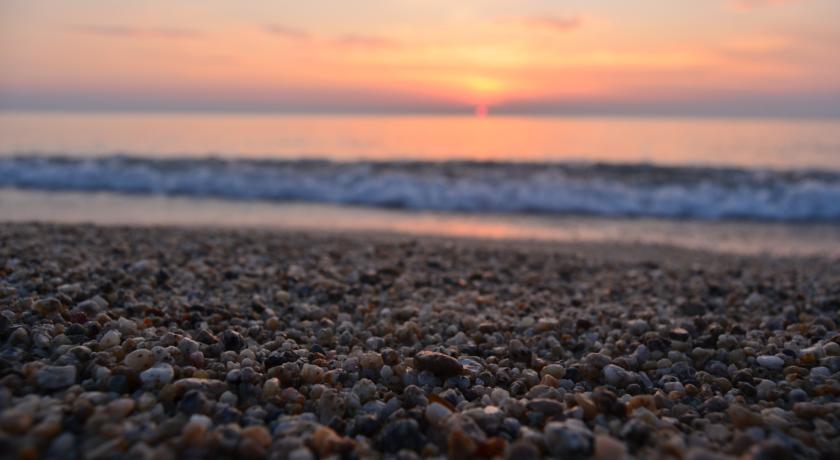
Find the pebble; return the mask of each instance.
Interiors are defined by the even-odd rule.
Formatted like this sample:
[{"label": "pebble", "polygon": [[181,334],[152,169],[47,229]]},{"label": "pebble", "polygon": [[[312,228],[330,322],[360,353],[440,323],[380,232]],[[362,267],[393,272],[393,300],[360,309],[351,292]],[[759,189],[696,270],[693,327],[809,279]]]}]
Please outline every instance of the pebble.
[{"label": "pebble", "polygon": [[776,383],[770,380],[762,379],[760,383],[756,387],[756,396],[761,400],[770,400],[777,387]]},{"label": "pebble", "polygon": [[266,327],[270,329],[271,330],[276,330],[280,328],[281,327],[281,323],[276,317],[272,317],[266,320]]},{"label": "pebble", "polygon": [[290,452],[288,455],[288,460],[315,460],[315,456],[308,448],[304,447],[298,447]]},{"label": "pebble", "polygon": [[43,368],[36,373],[36,378],[38,385],[42,388],[49,390],[56,390],[65,388],[72,385],[76,382],[77,372],[75,366],[69,365],[63,366],[47,366]]},{"label": "pebble", "polygon": [[420,429],[419,425],[414,419],[401,419],[388,423],[382,430],[377,439],[377,447],[383,451],[393,453],[403,449],[418,450],[424,446],[426,441],[425,437]]},{"label": "pebble", "polygon": [[106,349],[120,345],[121,337],[121,333],[116,330],[108,330],[102,337],[99,342],[100,349]]},{"label": "pebble", "polygon": [[275,378],[271,378],[265,381],[264,385],[263,383],[262,396],[263,400],[270,401],[274,398],[280,394],[280,387],[281,389],[279,379]]},{"label": "pebble", "polygon": [[187,337],[183,337],[178,344],[178,347],[181,353],[188,356],[192,354],[200,351],[200,344],[197,342]]},{"label": "pebble", "polygon": [[776,269],[777,260],[704,255],[703,263],[687,263],[694,255],[611,262],[534,247],[405,239],[383,240],[291,235],[242,231],[33,226],[0,225],[0,337],[0,445],[17,458],[219,458],[313,460],[317,458],[594,458],[598,459],[649,458],[831,458],[838,436],[840,341],[836,312],[835,265],[787,260]]},{"label": "pebble", "polygon": [[504,419],[505,413],[495,406],[485,406],[483,409],[479,408],[468,410],[463,413],[473,419],[476,423],[485,433],[494,434],[499,430]]},{"label": "pebble", "polygon": [[727,412],[733,425],[737,428],[744,428],[754,426],[764,426],[764,421],[760,415],[741,405],[732,405],[728,408]]},{"label": "pebble", "polygon": [[414,356],[414,361],[415,365],[418,370],[426,370],[436,375],[447,376],[456,375],[463,372],[463,368],[457,359],[441,353],[429,351],[421,351]]},{"label": "pebble", "polygon": [[174,370],[171,365],[164,363],[160,363],[140,373],[140,379],[144,385],[151,386],[158,386],[169,383],[174,379]]},{"label": "pebble", "polygon": [[713,423],[706,426],[704,430],[709,439],[719,444],[723,443],[728,440],[731,434],[729,428],[722,424],[717,423]]},{"label": "pebble", "polygon": [[172,388],[174,392],[182,394],[190,390],[197,390],[212,396],[215,398],[219,397],[222,393],[228,389],[228,385],[224,381],[202,378],[193,378],[180,379],[174,382]]},{"label": "pebble", "polygon": [[153,365],[155,361],[154,355],[151,351],[144,349],[138,349],[129,353],[125,356],[123,361],[126,366],[136,372],[141,372],[147,369]]},{"label": "pebble", "polygon": [[672,339],[684,342],[688,341],[691,337],[689,332],[683,328],[679,327],[671,330],[669,334]]},{"label": "pebble", "polygon": [[253,441],[260,446],[267,447],[272,443],[272,437],[268,430],[263,426],[253,425],[243,429],[240,436],[244,439]]},{"label": "pebble", "polygon": [[44,299],[40,299],[33,304],[33,309],[41,315],[43,316],[47,316],[53,313],[57,312],[61,309],[62,305],[60,301],[54,298],[46,298]]},{"label": "pebble", "polygon": [[594,437],[594,449],[593,460],[623,460],[628,458],[627,448],[624,443],[608,435],[599,434]]},{"label": "pebble", "polygon": [[555,415],[562,414],[566,408],[564,404],[555,400],[544,398],[529,400],[526,406],[528,410],[546,415],[550,417]]},{"label": "pebble", "polygon": [[355,448],[355,443],[350,439],[340,436],[331,428],[322,426],[315,431],[312,438],[312,446],[320,458],[329,458],[334,455],[342,455],[350,452]]},{"label": "pebble", "polygon": [[589,456],[592,452],[593,448],[593,437],[591,432],[581,420],[570,419],[563,422],[550,422],[545,425],[544,432],[546,446],[551,454],[562,458],[579,457]]},{"label": "pebble", "polygon": [[507,455],[507,459],[512,460],[537,460],[543,458],[539,448],[533,443],[523,439],[519,439],[511,445]]},{"label": "pebble", "polygon": [[324,370],[321,367],[307,363],[303,365],[300,374],[302,380],[307,383],[312,384],[321,382],[324,374]]},{"label": "pebble", "polygon": [[26,433],[32,425],[33,421],[32,415],[26,411],[19,410],[14,408],[10,408],[0,412],[0,429],[10,434],[19,435]]},{"label": "pebble", "polygon": [[195,414],[203,414],[208,415],[212,408],[212,404],[208,397],[202,392],[198,390],[188,390],[183,396],[178,403],[177,408],[179,412],[192,415]]},{"label": "pebble", "polygon": [[382,357],[379,353],[373,352],[369,352],[362,355],[359,361],[360,364],[363,369],[368,369],[374,371],[378,371],[384,366],[384,362]]},{"label": "pebble", "polygon": [[784,365],[784,360],[776,356],[768,355],[763,355],[756,358],[759,365],[766,368],[776,370],[782,369]]},{"label": "pebble", "polygon": [[126,417],[136,408],[136,403],[133,399],[129,398],[120,398],[110,402],[107,406],[107,410],[109,414],[116,418],[121,419]]},{"label": "pebble", "polygon": [[433,425],[438,425],[442,423],[446,418],[452,414],[452,411],[444,405],[437,402],[433,402],[426,407],[425,412],[425,417],[428,422]]},{"label": "pebble", "polygon": [[604,380],[609,384],[615,386],[623,386],[630,381],[630,375],[627,371],[620,367],[612,364],[609,364],[603,368],[603,372]]},{"label": "pebble", "polygon": [[206,416],[197,414],[192,416],[191,416],[187,423],[183,425],[181,432],[181,437],[186,444],[193,445],[198,445],[203,444],[204,438],[208,430],[212,425],[212,420]]},{"label": "pebble", "polygon": [[238,397],[233,393],[229,391],[225,391],[219,398],[219,402],[232,406],[236,406],[238,401]]},{"label": "pebble", "polygon": [[795,403],[807,401],[809,395],[805,391],[799,388],[796,388],[791,390],[788,394],[788,398],[790,401]]},{"label": "pebble", "polygon": [[649,326],[647,322],[643,320],[639,319],[635,319],[628,322],[627,327],[631,334],[638,336],[642,335],[649,330]]},{"label": "pebble", "polygon": [[376,396],[377,389],[375,383],[368,379],[361,379],[354,385],[352,389],[353,393],[357,395],[362,403],[366,402],[372,399]]},{"label": "pebble", "polygon": [[244,345],[244,340],[238,332],[228,329],[223,332],[221,337],[221,341],[224,346],[225,350],[240,351]]},{"label": "pebble", "polygon": [[598,415],[599,411],[592,399],[585,395],[577,392],[574,396],[574,400],[578,407],[582,409],[584,417],[587,419],[591,419]]},{"label": "pebble", "polygon": [[562,379],[565,375],[566,371],[564,367],[560,364],[553,363],[555,364],[549,364],[543,367],[541,371],[541,375],[549,375],[557,379]]}]

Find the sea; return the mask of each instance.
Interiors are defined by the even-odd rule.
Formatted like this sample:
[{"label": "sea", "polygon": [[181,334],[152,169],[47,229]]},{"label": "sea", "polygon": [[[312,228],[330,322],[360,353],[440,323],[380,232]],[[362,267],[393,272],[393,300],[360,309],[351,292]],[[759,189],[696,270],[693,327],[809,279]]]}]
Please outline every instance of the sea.
[{"label": "sea", "polygon": [[207,113],[0,112],[0,221],[86,222],[113,225],[180,225],[254,227],[342,232],[386,232],[472,238],[661,244],[725,252],[783,255],[840,255],[840,119],[718,118],[431,116],[391,115],[314,115]]}]

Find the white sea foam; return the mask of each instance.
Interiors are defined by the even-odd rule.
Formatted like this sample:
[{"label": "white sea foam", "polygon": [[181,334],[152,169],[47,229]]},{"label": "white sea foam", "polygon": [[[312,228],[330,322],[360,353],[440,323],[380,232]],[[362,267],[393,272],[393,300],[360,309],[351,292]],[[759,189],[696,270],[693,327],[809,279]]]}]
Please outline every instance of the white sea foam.
[{"label": "white sea foam", "polygon": [[300,201],[425,210],[488,213],[581,214],[611,216],[645,216],[696,219],[745,219],[791,221],[840,221],[840,173],[676,167],[637,165],[452,162],[444,163],[406,162],[275,161],[204,159],[156,159],[122,156],[94,158],[17,156],[0,158],[0,186],[27,189],[78,191],[106,191],[120,193],[212,197],[240,200]]}]

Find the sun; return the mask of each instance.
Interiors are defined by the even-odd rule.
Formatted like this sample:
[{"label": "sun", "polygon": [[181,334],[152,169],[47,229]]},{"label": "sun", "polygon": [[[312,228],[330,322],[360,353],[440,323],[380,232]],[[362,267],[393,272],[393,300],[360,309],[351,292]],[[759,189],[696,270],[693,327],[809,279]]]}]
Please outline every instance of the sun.
[{"label": "sun", "polygon": [[497,79],[480,76],[472,76],[464,79],[464,85],[472,91],[478,94],[493,94],[501,92],[505,89],[505,84],[501,81]]},{"label": "sun", "polygon": [[497,79],[482,77],[469,77],[463,81],[467,89],[472,95],[473,102],[475,109],[475,116],[481,118],[487,117],[490,112],[490,104],[497,103],[502,93],[506,88],[505,83]]}]

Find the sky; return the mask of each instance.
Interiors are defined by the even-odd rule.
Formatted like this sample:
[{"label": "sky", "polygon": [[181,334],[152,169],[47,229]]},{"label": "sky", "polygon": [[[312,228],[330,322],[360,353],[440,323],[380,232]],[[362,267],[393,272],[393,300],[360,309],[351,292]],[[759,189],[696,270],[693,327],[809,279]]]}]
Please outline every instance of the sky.
[{"label": "sky", "polygon": [[840,116],[840,0],[457,0],[177,0],[0,0],[0,109],[47,110],[169,110],[418,113],[591,114]]}]

